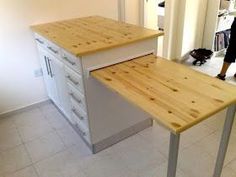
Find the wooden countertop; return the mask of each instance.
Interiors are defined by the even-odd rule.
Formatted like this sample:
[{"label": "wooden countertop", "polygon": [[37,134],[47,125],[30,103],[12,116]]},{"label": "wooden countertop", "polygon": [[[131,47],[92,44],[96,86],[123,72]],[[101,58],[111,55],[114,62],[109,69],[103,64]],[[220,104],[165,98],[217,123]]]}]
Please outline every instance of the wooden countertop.
[{"label": "wooden countertop", "polygon": [[174,133],[180,133],[230,105],[231,104],[236,102],[236,87],[224,82],[193,70],[187,67],[152,55],[149,55],[94,71],[90,74],[98,80],[121,95],[128,100],[141,108],[152,116],[157,121],[162,124]]},{"label": "wooden countertop", "polygon": [[133,25],[105,18],[98,16],[90,16],[92,17],[87,17],[68,20],[61,21],[45,24],[31,26],[31,29],[35,32],[41,35],[76,56],[80,56],[90,54],[94,52],[120,46],[142,40],[157,37],[163,35],[163,32],[152,30],[147,29]]}]

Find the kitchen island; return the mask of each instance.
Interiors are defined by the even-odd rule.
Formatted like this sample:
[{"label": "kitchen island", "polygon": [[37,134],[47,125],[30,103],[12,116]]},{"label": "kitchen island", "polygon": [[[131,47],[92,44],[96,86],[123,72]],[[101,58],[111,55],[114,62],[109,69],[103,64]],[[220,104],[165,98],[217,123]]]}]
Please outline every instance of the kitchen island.
[{"label": "kitchen island", "polygon": [[91,71],[142,56],[149,54],[156,54],[158,37],[163,35],[163,32],[156,31],[98,16],[92,16],[90,17],[78,18],[37,25],[32,26],[39,53],[45,83],[49,97],[62,112],[73,127],[79,133],[93,153],[99,152],[103,149],[112,145],[152,125],[152,120],[149,114],[146,113],[136,106],[130,103],[89,75]]}]

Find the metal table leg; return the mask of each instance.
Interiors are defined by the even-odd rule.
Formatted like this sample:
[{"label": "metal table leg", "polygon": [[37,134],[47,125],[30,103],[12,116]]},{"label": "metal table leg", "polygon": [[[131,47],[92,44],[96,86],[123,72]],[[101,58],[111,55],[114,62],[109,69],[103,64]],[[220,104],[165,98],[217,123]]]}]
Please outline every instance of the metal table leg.
[{"label": "metal table leg", "polygon": [[227,150],[229,142],[231,132],[234,120],[236,109],[236,105],[230,105],[227,111],[226,119],[224,125],[224,127],[222,135],[219,149],[216,163],[213,177],[220,177],[221,175],[224,163],[225,157]]},{"label": "metal table leg", "polygon": [[180,136],[178,133],[177,135],[172,133],[171,132],[170,137],[169,152],[168,169],[167,173],[167,177],[176,177],[176,173],[178,157],[179,148]]}]

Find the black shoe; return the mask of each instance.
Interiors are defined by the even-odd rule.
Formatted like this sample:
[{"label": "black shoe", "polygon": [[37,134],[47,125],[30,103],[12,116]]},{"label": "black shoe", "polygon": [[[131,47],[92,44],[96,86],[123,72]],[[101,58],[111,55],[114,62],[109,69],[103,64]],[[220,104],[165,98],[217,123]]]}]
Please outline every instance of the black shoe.
[{"label": "black shoe", "polygon": [[236,72],[234,75],[235,79],[236,77]]},{"label": "black shoe", "polygon": [[[215,77],[221,80],[225,81],[225,79],[226,75],[223,75],[223,76],[219,74]],[[236,78],[236,73],[235,76]]]}]

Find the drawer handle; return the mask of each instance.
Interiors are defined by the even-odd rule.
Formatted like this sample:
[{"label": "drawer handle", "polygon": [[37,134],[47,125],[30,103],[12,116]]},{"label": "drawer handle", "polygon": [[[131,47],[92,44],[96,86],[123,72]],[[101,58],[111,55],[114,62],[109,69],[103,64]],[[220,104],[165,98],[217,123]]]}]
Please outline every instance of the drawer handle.
[{"label": "drawer handle", "polygon": [[62,58],[65,60],[69,63],[74,66],[76,63],[71,61],[65,56]]},{"label": "drawer handle", "polygon": [[86,136],[86,132],[82,131],[77,123],[76,126],[79,132],[82,136]]},{"label": "drawer handle", "polygon": [[79,114],[76,110],[77,109],[73,108],[72,111],[82,122],[84,119],[84,117]]},{"label": "drawer handle", "polygon": [[45,43],[41,40],[37,38],[35,40],[39,42],[40,44],[44,44]]},{"label": "drawer handle", "polygon": [[51,59],[48,58],[48,62],[49,72],[52,79],[54,75],[52,72],[51,63]]},{"label": "drawer handle", "polygon": [[68,94],[77,102],[80,104],[83,102],[79,99],[77,98],[76,98],[74,94],[72,93]]},{"label": "drawer handle", "polygon": [[58,54],[58,51],[49,46],[47,48],[53,52],[53,53]]},{"label": "drawer handle", "polygon": [[74,85],[79,85],[79,82],[76,81],[72,79],[73,78],[69,75],[65,77],[67,77]]}]

